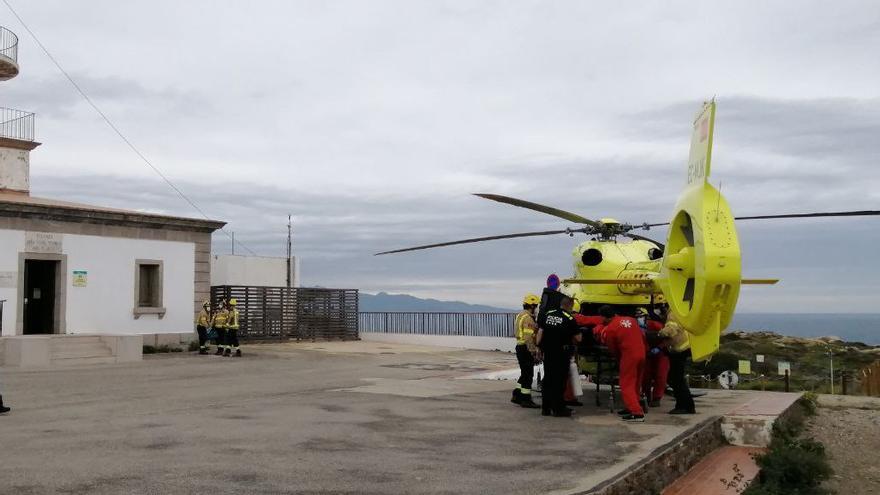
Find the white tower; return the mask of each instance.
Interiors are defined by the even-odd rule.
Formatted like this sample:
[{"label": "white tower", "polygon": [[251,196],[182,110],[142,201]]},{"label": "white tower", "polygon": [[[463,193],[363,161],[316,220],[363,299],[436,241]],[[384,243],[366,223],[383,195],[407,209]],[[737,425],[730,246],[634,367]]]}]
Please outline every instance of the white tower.
[{"label": "white tower", "polygon": [[[0,108],[0,194],[6,193],[29,194],[29,153],[41,143],[34,142],[34,113],[6,108]],[[15,77],[19,74],[18,57],[18,37],[6,28],[0,27],[0,81],[6,81]]]}]

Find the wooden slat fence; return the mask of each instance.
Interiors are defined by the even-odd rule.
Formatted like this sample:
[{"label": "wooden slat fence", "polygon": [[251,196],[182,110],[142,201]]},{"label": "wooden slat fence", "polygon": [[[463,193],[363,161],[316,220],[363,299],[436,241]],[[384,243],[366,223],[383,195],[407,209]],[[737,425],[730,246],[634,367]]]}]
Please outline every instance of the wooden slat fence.
[{"label": "wooden slat fence", "polygon": [[358,289],[295,288],[244,286],[212,286],[211,291],[211,303],[216,305],[221,299],[235,298],[240,315],[239,337],[244,340],[285,340],[289,339],[304,340],[354,340],[358,338]]},{"label": "wooden slat fence", "polygon": [[862,390],[862,394],[869,396],[880,397],[880,361],[878,361],[860,371],[859,378],[861,382]]}]

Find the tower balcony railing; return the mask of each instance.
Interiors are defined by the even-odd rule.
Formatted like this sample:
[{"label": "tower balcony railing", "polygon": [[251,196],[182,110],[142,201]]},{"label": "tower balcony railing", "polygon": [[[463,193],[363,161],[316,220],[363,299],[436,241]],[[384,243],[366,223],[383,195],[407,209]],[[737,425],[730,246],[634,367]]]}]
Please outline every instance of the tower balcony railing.
[{"label": "tower balcony railing", "polygon": [[17,61],[18,51],[18,36],[11,31],[1,26],[0,27],[0,81],[8,80],[16,76],[19,70]]},{"label": "tower balcony railing", "polygon": [[9,30],[1,26],[0,27],[0,55],[4,56],[17,63],[18,47],[18,38],[16,34]]},{"label": "tower balcony railing", "polygon": [[0,107],[0,137],[19,140],[30,141],[34,141],[35,113],[5,108]]}]

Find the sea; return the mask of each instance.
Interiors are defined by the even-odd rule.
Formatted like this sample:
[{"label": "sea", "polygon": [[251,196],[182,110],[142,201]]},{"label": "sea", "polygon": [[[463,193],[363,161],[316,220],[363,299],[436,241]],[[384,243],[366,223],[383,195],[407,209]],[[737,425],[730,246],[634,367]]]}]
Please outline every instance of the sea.
[{"label": "sea", "polygon": [[844,314],[774,313],[743,313],[735,315],[728,331],[738,330],[751,331],[771,331],[779,334],[792,336],[809,337],[835,336],[849,342],[860,342],[871,345],[880,345],[880,314],[848,313]]}]

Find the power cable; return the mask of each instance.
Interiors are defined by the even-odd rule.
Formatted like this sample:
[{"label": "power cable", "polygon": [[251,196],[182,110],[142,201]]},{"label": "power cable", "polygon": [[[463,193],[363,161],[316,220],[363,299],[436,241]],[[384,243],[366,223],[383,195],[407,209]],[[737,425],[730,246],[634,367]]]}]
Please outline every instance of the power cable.
[{"label": "power cable", "polygon": [[[22,26],[50,60],[84,99],[99,115],[103,120],[123,141],[132,151],[182,198],[206,219],[210,220],[209,216],[193,201],[187,196],[130,141],[110,119],[93,101],[54,57],[7,0],[1,0],[18,20]],[[235,240],[233,236],[223,228],[219,230],[251,254],[256,255],[254,251],[239,241]]]}]

